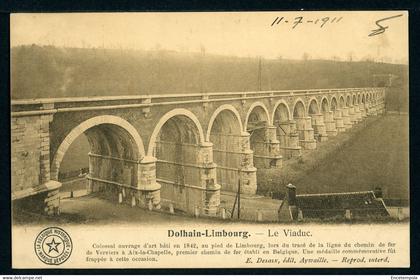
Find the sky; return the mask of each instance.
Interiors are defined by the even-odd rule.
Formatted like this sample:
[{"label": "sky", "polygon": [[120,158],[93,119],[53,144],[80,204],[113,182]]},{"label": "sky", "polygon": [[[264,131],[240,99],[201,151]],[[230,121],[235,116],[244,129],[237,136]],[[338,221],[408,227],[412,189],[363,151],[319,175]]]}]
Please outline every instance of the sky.
[{"label": "sky", "polygon": [[[363,60],[367,58],[385,62],[408,64],[408,13],[404,11],[386,11],[352,12],[337,11],[313,12],[296,11],[292,12],[228,12],[210,13],[206,12],[180,13],[78,13],[11,14],[11,46],[34,44],[41,45],[53,45],[61,47],[84,47],[152,50],[161,49],[188,52],[202,52],[223,55],[232,55],[240,57],[254,57],[296,59],[308,58],[315,59]],[[374,23],[380,19],[401,15],[378,23],[386,27],[385,32],[372,36],[368,35],[379,27]]]}]

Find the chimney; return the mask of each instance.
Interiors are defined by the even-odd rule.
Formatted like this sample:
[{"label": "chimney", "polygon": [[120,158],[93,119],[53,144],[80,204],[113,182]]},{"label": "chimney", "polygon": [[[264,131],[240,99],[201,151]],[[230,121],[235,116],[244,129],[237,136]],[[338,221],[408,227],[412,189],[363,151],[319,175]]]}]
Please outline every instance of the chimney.
[{"label": "chimney", "polygon": [[378,198],[383,198],[383,193],[381,188],[380,187],[376,187],[374,191],[375,197]]}]

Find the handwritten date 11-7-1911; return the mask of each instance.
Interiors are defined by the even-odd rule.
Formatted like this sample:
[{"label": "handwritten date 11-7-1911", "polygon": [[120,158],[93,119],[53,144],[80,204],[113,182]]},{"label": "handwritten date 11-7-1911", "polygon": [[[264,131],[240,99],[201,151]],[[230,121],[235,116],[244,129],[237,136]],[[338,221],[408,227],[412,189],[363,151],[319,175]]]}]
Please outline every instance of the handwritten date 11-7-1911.
[{"label": "handwritten date 11-7-1911", "polygon": [[339,23],[342,19],[344,17],[326,17],[311,19],[307,19],[302,16],[299,16],[292,19],[290,19],[283,17],[276,17],[272,23],[271,24],[272,28],[273,27],[280,24],[290,24],[292,29],[296,28],[298,25],[305,24],[319,25],[320,28],[323,28],[326,24]]}]

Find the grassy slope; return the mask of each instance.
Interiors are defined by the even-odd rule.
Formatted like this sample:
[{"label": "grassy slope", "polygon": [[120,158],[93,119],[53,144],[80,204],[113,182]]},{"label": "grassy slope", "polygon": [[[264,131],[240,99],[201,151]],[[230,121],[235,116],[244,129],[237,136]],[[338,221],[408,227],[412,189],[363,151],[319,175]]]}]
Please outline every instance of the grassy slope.
[{"label": "grassy slope", "polygon": [[303,155],[303,161],[295,160],[286,163],[284,168],[280,171],[268,170],[258,170],[259,193],[281,189],[289,182],[296,185],[299,193],[339,192],[372,190],[376,187],[382,187],[385,198],[407,199],[408,195],[408,116],[388,115],[376,120],[370,120],[366,125],[360,124],[350,132],[344,133],[320,145],[315,151],[307,152]]}]

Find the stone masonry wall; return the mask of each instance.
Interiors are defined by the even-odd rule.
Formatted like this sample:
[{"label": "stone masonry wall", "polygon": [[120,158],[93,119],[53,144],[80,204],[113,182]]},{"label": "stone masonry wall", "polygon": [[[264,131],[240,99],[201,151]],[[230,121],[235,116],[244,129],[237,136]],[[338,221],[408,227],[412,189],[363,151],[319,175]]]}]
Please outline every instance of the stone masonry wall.
[{"label": "stone masonry wall", "polygon": [[11,170],[12,192],[20,191],[37,186],[46,182],[49,180],[49,120],[50,116],[46,115],[40,116],[24,116],[11,118]]}]

